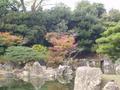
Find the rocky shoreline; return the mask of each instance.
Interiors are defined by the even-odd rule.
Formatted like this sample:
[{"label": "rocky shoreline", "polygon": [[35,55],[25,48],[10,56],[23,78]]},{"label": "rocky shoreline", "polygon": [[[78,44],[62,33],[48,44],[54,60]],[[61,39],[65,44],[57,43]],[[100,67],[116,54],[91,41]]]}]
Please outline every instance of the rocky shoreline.
[{"label": "rocky shoreline", "polygon": [[[39,62],[34,62],[32,66],[28,64],[26,64],[24,68],[20,69],[15,69],[10,71],[4,70],[0,70],[0,78],[11,78],[15,77],[23,80],[27,82],[30,82],[34,84],[33,82],[36,80],[39,80],[40,82],[40,87],[47,81],[52,81],[57,80],[59,83],[64,84],[71,83],[71,82],[75,77],[74,83],[74,90],[116,90],[120,90],[119,87],[113,80],[108,82],[104,87],[105,88],[101,89],[101,87],[102,79],[101,81],[102,76],[102,72],[100,68],[90,67],[86,66],[78,67],[76,71],[74,72],[70,66],[66,65],[59,65],[59,67],[57,68],[48,67],[44,66],[41,66]],[[106,89],[109,88],[111,89]],[[74,75],[75,73],[75,76]],[[114,89],[115,88],[117,89]]]}]

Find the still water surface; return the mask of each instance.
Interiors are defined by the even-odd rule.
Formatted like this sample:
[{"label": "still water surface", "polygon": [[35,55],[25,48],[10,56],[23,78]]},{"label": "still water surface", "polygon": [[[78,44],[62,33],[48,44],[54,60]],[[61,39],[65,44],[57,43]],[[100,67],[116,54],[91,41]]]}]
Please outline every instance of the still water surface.
[{"label": "still water surface", "polygon": [[56,81],[45,82],[43,79],[34,78],[34,79],[29,80],[29,83],[27,79],[27,83],[24,79],[24,81],[19,79],[11,78],[5,78],[7,79],[3,78],[3,80],[1,77],[0,82],[0,90],[73,90],[73,84],[71,83],[72,84],[67,84],[65,85],[61,84]]}]

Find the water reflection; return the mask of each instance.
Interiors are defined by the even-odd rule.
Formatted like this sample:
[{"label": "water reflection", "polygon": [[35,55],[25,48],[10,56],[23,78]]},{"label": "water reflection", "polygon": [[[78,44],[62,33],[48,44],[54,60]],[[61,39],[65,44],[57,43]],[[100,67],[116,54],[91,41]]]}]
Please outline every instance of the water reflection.
[{"label": "water reflection", "polygon": [[22,80],[10,78],[2,78],[4,79],[0,79],[0,90],[35,90],[33,86],[29,83],[23,82]]},{"label": "water reflection", "polygon": [[[73,90],[71,89],[70,89],[69,85],[63,85],[57,82],[48,82],[39,90]],[[46,87],[46,88],[45,89],[45,87]]]},{"label": "water reflection", "polygon": [[11,78],[5,78],[7,79],[3,78],[5,79],[0,79],[0,90],[73,90],[71,85],[63,85],[59,83],[54,81],[50,82],[45,82],[45,79],[39,78],[34,78],[21,80],[17,79],[13,78],[15,79]]},{"label": "water reflection", "polygon": [[45,79],[41,78],[32,78],[28,81],[34,86],[35,90],[40,90],[41,88],[45,83]]}]

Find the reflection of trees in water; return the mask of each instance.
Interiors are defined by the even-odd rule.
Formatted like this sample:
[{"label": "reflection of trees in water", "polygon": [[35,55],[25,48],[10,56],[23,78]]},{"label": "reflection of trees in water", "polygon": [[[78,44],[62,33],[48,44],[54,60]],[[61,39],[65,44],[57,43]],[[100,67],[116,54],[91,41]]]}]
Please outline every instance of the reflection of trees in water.
[{"label": "reflection of trees in water", "polygon": [[35,90],[40,90],[40,89],[45,83],[45,79],[43,78],[31,78],[30,81],[30,83],[34,86]]},{"label": "reflection of trees in water", "polygon": [[9,85],[12,83],[12,80],[4,78],[0,78],[0,87],[4,86]]},{"label": "reflection of trees in water", "polygon": [[43,78],[30,78],[29,83],[30,83],[34,86],[35,90],[70,90],[70,87],[67,85],[63,85],[57,82],[53,81],[49,82],[51,81],[47,82],[46,83],[44,78]]},{"label": "reflection of trees in water", "polygon": [[24,80],[14,79],[5,79],[1,80],[0,78],[0,90],[72,90],[74,89],[70,89],[70,85],[63,85],[59,83],[54,81],[50,82],[46,82],[45,84],[45,79],[41,78],[33,78],[29,79],[26,83]]},{"label": "reflection of trees in water", "polygon": [[3,79],[1,80],[0,78],[0,90],[34,90],[34,87],[29,83],[27,83],[21,80],[10,78],[5,78],[7,79]]},{"label": "reflection of trees in water", "polygon": [[[70,90],[69,87],[70,86],[60,84],[60,83],[54,81],[52,82],[45,82],[47,83],[43,86],[44,87],[40,89],[42,90]],[[46,88],[45,89],[45,87],[46,87]]]}]

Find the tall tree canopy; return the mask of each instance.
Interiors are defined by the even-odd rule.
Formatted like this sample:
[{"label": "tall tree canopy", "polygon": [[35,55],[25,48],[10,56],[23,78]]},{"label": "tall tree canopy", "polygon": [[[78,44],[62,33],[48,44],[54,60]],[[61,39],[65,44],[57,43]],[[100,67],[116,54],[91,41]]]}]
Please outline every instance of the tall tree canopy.
[{"label": "tall tree canopy", "polygon": [[67,32],[68,30],[68,25],[69,21],[71,18],[71,12],[70,8],[61,3],[51,9],[50,10],[46,10],[47,19],[46,24],[46,28],[48,32],[60,32],[58,33],[63,32]]},{"label": "tall tree canopy", "polygon": [[[10,32],[14,34],[22,36],[27,45],[33,44],[35,43],[39,43],[43,44],[44,41],[43,36],[46,30],[44,25],[45,23],[44,24],[45,20],[44,13],[45,12],[41,11],[42,10],[32,13],[32,11],[28,12],[27,11],[25,12],[26,11],[22,12],[17,6],[15,6],[15,0],[12,0],[11,1],[7,0],[5,3],[4,0],[0,0],[4,2],[3,4],[4,7],[0,8],[2,9],[4,8],[6,11],[5,15],[4,12],[0,12],[2,16],[1,15],[0,22],[1,20],[0,25],[0,31],[5,32]],[[18,10],[8,9],[11,8],[12,5],[13,6]],[[21,5],[21,3],[16,1],[17,4]],[[12,2],[13,1],[14,1],[14,3]],[[6,4],[6,8],[5,6]]]},{"label": "tall tree canopy", "polygon": [[73,17],[71,21],[71,26],[74,25],[73,27],[75,30],[76,33],[77,31],[77,36],[78,48],[79,48],[81,52],[92,52],[92,49],[94,46],[96,38],[100,37],[100,33],[103,32],[104,29],[100,21],[100,19],[102,15],[105,11],[105,10],[102,4],[99,4],[95,3],[91,4],[87,1],[84,1],[80,2],[74,11],[74,13]]}]

